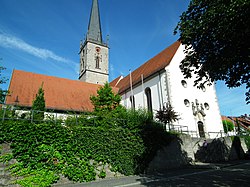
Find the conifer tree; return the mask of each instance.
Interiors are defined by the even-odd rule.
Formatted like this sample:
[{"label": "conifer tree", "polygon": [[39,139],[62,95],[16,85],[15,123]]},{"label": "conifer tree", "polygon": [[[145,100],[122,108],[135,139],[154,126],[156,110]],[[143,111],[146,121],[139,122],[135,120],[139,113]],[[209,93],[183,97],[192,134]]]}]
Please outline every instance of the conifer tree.
[{"label": "conifer tree", "polygon": [[111,111],[115,109],[120,106],[121,97],[119,94],[115,94],[112,90],[111,86],[107,83],[105,83],[104,86],[100,87],[97,91],[97,96],[91,96],[90,99],[94,107],[94,111],[97,112],[103,111],[104,112]]},{"label": "conifer tree", "polygon": [[36,95],[35,101],[34,99],[32,106],[33,114],[33,119],[36,121],[40,121],[44,119],[45,103],[44,92],[43,87],[43,83],[39,89],[38,88],[38,92]]}]

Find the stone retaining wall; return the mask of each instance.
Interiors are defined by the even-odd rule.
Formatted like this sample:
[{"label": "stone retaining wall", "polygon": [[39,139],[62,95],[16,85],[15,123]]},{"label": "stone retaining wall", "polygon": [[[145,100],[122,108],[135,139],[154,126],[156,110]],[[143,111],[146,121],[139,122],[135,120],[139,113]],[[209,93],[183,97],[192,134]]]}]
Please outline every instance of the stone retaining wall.
[{"label": "stone retaining wall", "polygon": [[207,139],[207,146],[205,147],[203,146],[204,138],[193,138],[188,135],[180,135],[179,138],[172,141],[169,145],[158,151],[156,156],[151,162],[147,170],[147,173],[163,172],[166,170],[176,168],[184,167],[190,164],[195,161],[206,162],[210,162],[210,163],[227,161],[232,160],[243,159],[247,149],[244,139],[236,137],[232,141],[232,137],[224,137],[216,139]]},{"label": "stone retaining wall", "polygon": [[[194,161],[209,162],[218,162],[232,160],[242,159],[244,156],[244,154],[247,150],[247,148],[244,140],[237,137],[233,139],[230,137],[225,137],[217,139],[210,139],[206,140],[208,144],[205,148],[203,145],[204,139],[200,138],[193,138],[188,135],[180,135],[177,139],[173,140],[169,145],[158,151],[156,156],[150,163],[146,172],[149,174],[152,174],[158,172],[163,172],[169,169],[178,168],[184,167],[190,164]],[[10,185],[14,179],[6,169],[9,165],[15,163],[15,160],[12,160],[8,163],[0,163],[0,186],[19,186],[17,185]],[[1,144],[1,155],[11,152],[10,144]],[[106,173],[108,178],[121,175],[116,173],[111,172],[109,166],[105,166]],[[56,185],[73,183],[62,176]]]}]

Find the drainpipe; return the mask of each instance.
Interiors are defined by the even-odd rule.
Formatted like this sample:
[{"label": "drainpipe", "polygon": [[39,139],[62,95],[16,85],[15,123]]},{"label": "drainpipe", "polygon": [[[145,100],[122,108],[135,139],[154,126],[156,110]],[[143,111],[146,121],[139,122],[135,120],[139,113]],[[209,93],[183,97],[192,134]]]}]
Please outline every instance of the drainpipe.
[{"label": "drainpipe", "polygon": [[161,80],[160,71],[159,71],[158,75],[159,75],[160,89],[161,101],[162,106],[163,104],[163,99],[162,86]]}]

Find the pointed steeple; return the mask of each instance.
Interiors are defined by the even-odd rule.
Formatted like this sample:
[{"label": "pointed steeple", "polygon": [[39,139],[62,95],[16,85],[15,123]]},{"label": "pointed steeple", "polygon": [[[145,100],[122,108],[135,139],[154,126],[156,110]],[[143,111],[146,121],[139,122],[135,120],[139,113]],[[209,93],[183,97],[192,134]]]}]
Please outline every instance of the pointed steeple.
[{"label": "pointed steeple", "polygon": [[102,34],[101,29],[100,16],[99,11],[98,0],[93,0],[92,2],[92,6],[90,18],[88,27],[87,40],[87,41],[91,41],[101,43],[102,45]]}]

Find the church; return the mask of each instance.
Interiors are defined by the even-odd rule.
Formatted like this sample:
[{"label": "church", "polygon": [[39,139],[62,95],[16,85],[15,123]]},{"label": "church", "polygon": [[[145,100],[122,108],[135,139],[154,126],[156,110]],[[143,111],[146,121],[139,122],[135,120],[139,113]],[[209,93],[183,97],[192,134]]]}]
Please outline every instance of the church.
[{"label": "church", "polygon": [[[223,127],[215,89],[214,85],[204,87],[203,89],[198,89],[193,86],[193,79],[185,79],[179,67],[180,63],[185,56],[184,51],[184,47],[180,41],[176,41],[154,57],[149,60],[125,77],[119,77],[110,82],[114,92],[119,93],[122,98],[121,104],[127,108],[133,108],[135,109],[144,108],[154,113],[168,104],[170,104],[180,117],[178,121],[171,124],[171,128],[183,132],[188,132],[194,137],[214,138],[220,136],[223,131]],[[87,33],[84,42],[80,42],[80,64],[78,80],[72,80],[17,70],[13,71],[9,87],[10,94],[6,98],[5,103],[9,105],[16,105],[26,107],[31,107],[39,87],[43,86],[46,104],[46,108],[57,112],[62,111],[84,112],[94,110],[89,97],[96,94],[97,89],[102,85],[109,80],[109,48],[107,44],[103,42],[98,1],[99,0],[93,0]]]}]

